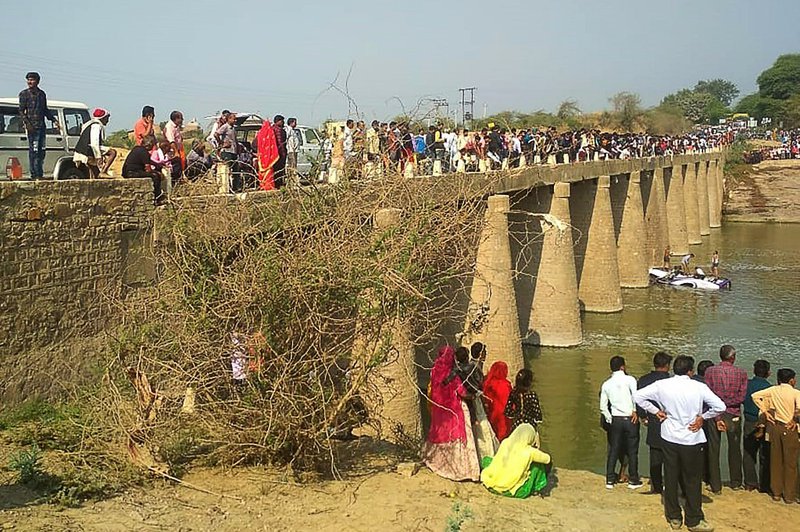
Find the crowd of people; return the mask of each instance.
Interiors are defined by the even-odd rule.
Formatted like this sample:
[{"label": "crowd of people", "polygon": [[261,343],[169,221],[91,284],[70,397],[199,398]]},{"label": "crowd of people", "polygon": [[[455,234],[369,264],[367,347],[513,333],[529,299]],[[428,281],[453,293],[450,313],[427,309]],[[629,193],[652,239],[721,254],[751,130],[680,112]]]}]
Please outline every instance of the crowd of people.
[{"label": "crowd of people", "polygon": [[756,164],[765,160],[777,160],[800,159],[800,129],[795,129],[791,130],[783,130],[767,133],[767,139],[781,142],[781,146],[768,146],[758,149],[749,151],[745,155],[745,162]]},{"label": "crowd of people", "polygon": [[[524,164],[546,164],[698,153],[732,142],[734,131],[709,128],[675,136],[606,132],[590,129],[560,132],[555,128],[505,128],[492,123],[480,130],[450,129],[434,125],[413,132],[408,122],[355,121],[351,119],[325,133],[318,173],[333,182],[332,176],[355,178],[396,170],[404,174],[409,166],[417,176],[453,172],[488,171],[518,167]],[[152,178],[156,204],[164,201],[163,183],[169,187],[183,178],[197,179],[222,162],[230,169],[231,192],[257,188],[265,190],[300,184],[297,153],[302,142],[296,119],[275,115],[272,121],[265,120],[254,140],[246,141],[237,136],[237,115],[228,111],[221,112],[206,139],[196,139],[187,148],[183,136],[183,113],[172,111],[161,135],[156,134],[155,109],[149,105],[143,107],[141,117],[133,126],[134,147],[123,165],[123,177]],[[59,128],[56,118],[47,107],[46,94],[39,88],[40,74],[32,71],[26,75],[28,87],[19,94],[20,114],[28,134],[31,176],[41,178],[45,146],[44,119],[49,118]],[[74,156],[75,164],[93,178],[108,174],[117,152],[105,144],[106,127],[111,115],[107,110],[93,109],[90,121],[83,125]]]},{"label": "crowd of people", "polygon": [[[720,347],[718,364],[704,359],[695,367],[694,358],[686,356],[673,357],[662,351],[653,356],[653,371],[637,380],[628,374],[624,357],[614,356],[610,361],[611,377],[602,384],[600,395],[601,424],[607,433],[608,445],[605,486],[610,489],[625,481],[630,489],[641,489],[638,460],[640,425],[646,425],[646,443],[649,449],[650,494],[662,495],[666,519],[674,530],[685,525],[692,531],[709,531],[714,529],[705,520],[702,508],[702,485],[704,481],[712,495],[721,495],[723,488],[720,464],[721,441],[724,435],[728,445],[727,458],[731,489],[767,492],[775,502],[797,503],[798,485],[797,465],[800,440],[797,421],[800,414],[800,391],[796,390],[796,374],[791,368],[777,370],[777,384],[770,384],[770,362],[757,359],[750,380],[745,369],[736,366],[736,349],[730,345]],[[686,499],[682,510],[679,501],[679,493]]]},{"label": "crowd of people", "polygon": [[491,123],[479,130],[449,129],[434,125],[413,132],[407,123],[373,121],[368,128],[363,121],[348,120],[345,125],[328,137],[326,144],[326,161],[352,175],[361,175],[365,163],[379,163],[385,168],[395,167],[402,172],[409,163],[415,167],[418,174],[428,175],[436,172],[434,165],[437,161],[443,173],[461,171],[486,171],[517,167],[521,165],[573,162],[699,153],[733,141],[734,130],[705,129],[678,136],[605,132],[595,129],[583,129],[559,133],[555,127],[518,129],[507,128]]},{"label": "crowd of people", "polygon": [[457,481],[479,481],[493,493],[516,498],[525,498],[546,489],[552,463],[549,455],[540,449],[540,440],[537,428],[544,418],[536,393],[532,390],[533,374],[528,368],[518,371],[513,387],[508,380],[508,365],[501,361],[494,362],[486,375],[483,368],[487,353],[485,344],[476,342],[469,348],[446,345],[440,348],[432,369],[428,395],[430,416],[430,425],[422,451],[424,463],[439,476]]}]

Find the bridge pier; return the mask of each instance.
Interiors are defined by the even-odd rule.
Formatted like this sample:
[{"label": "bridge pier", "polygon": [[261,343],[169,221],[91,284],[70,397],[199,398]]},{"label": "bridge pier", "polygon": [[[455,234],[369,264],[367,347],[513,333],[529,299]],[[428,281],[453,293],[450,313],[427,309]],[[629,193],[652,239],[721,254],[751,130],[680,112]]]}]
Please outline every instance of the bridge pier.
[{"label": "bridge pier", "polygon": [[[407,318],[395,317],[382,328],[382,332],[389,332],[389,346],[380,345],[387,340],[383,334],[368,338],[359,333],[353,348],[354,358],[359,366],[364,365],[378,353],[387,352],[386,357],[374,371],[372,379],[377,385],[373,387],[374,393],[364,397],[366,409],[370,417],[377,423],[381,438],[396,443],[404,443],[410,440],[419,441],[422,437],[420,399],[417,370],[411,323]],[[377,234],[390,229],[400,223],[402,211],[396,208],[387,208],[376,211],[373,217],[373,226]]]},{"label": "bridge pier", "polygon": [[677,165],[670,169],[669,176],[665,181],[666,199],[668,226],[669,242],[672,255],[684,255],[689,253],[687,233],[687,226],[684,197],[683,188],[683,165]]},{"label": "bridge pier", "polygon": [[614,225],[610,197],[610,176],[600,176],[596,180],[584,181],[574,188],[573,199],[570,203],[571,215],[574,223],[573,238],[576,244],[575,255],[579,299],[585,311],[605,313],[622,311],[622,302]]},{"label": "bridge pier", "polygon": [[611,184],[611,200],[617,239],[617,252],[621,287],[628,288],[641,288],[649,286],[647,246],[644,219],[644,212],[640,185],[641,175],[637,170],[627,175],[613,176]]},{"label": "bridge pier", "polygon": [[535,278],[534,290],[525,344],[562,347],[578,345],[582,342],[582,331],[573,245],[570,209],[570,183],[556,183],[550,198],[549,211],[535,222],[540,225],[542,233],[542,245],[539,263]]},{"label": "bridge pier", "polygon": [[697,174],[697,188],[698,210],[699,227],[701,236],[710,235],[709,201],[708,180],[708,161],[700,161],[698,165]]},{"label": "bridge pier", "polygon": [[702,242],[700,231],[697,192],[697,165],[695,162],[687,163],[684,181],[684,199],[685,207],[688,245],[694,245],[701,244]]},{"label": "bridge pier", "polygon": [[501,360],[508,364],[510,376],[524,367],[515,292],[513,283],[511,254],[508,225],[508,213],[510,209],[510,199],[508,195],[493,195],[488,198],[488,205],[485,216],[485,224],[480,238],[465,333],[465,342],[471,343],[479,341],[485,344],[487,348],[486,368],[490,367],[493,362]]},{"label": "bridge pier", "polygon": [[710,224],[710,228],[717,228],[721,227],[721,212],[720,205],[721,205],[718,169],[718,160],[709,161],[708,176],[709,217]]},{"label": "bridge pier", "polygon": [[648,177],[647,183],[643,187],[643,201],[645,205],[645,227],[647,239],[647,248],[646,253],[650,266],[661,266],[664,249],[669,245],[668,223],[664,185],[664,169],[658,166]]}]

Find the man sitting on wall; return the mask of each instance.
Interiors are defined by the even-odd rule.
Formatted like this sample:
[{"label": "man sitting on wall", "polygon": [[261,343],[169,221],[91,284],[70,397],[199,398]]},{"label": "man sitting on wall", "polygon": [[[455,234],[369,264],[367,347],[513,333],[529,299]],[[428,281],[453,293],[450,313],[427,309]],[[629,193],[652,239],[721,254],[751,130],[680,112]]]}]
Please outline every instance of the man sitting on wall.
[{"label": "man sitting on wall", "polygon": [[129,153],[124,162],[122,169],[122,176],[125,178],[149,178],[153,181],[154,199],[154,204],[159,205],[164,203],[165,199],[162,194],[161,185],[162,174],[154,167],[150,153],[154,146],[154,137],[145,137],[142,144],[134,147]]}]

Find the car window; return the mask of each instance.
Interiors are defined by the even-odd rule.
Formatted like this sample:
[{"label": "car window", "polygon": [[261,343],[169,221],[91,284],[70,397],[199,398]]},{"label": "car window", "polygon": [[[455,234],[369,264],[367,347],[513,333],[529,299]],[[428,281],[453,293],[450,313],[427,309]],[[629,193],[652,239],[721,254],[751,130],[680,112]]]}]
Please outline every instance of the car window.
[{"label": "car window", "polygon": [[25,133],[23,125],[19,115],[19,111],[17,107],[9,106],[2,106],[0,109],[0,133],[23,134]]},{"label": "car window", "polygon": [[72,136],[80,136],[82,125],[90,120],[88,111],[81,109],[64,109],[64,118],[65,122],[64,126],[66,130],[67,135]]},{"label": "car window", "polygon": [[305,132],[306,141],[308,144],[312,144],[316,145],[320,144],[320,140],[317,132],[313,129],[306,129]]}]

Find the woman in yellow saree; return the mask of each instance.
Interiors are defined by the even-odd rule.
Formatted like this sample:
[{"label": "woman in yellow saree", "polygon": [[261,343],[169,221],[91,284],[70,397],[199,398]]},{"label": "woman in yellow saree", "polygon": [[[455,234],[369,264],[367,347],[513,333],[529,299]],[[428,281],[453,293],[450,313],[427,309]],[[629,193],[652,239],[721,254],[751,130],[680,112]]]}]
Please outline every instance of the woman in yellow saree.
[{"label": "woman in yellow saree", "polygon": [[516,428],[500,445],[494,458],[487,457],[482,460],[481,482],[492,492],[511,497],[524,498],[543,489],[547,484],[547,474],[545,465],[550,464],[551,459],[549,455],[538,449],[539,437],[534,426],[524,423]]}]

